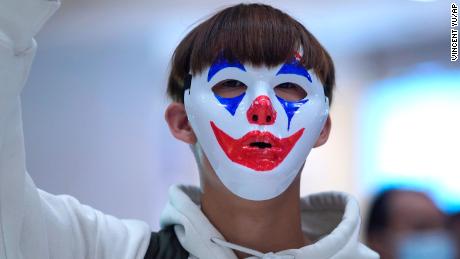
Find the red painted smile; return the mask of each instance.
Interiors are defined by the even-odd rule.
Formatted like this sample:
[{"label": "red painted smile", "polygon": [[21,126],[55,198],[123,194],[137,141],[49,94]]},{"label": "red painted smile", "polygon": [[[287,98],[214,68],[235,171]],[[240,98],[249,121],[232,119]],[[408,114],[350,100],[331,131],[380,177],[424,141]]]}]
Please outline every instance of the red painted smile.
[{"label": "red painted smile", "polygon": [[268,171],[273,169],[279,165],[285,158],[302,135],[305,129],[304,127],[292,135],[285,138],[278,138],[269,132],[253,131],[249,132],[239,139],[235,139],[230,136],[217,127],[214,122],[211,121],[210,123],[217,140],[223,150],[231,161],[247,167],[256,171]]}]

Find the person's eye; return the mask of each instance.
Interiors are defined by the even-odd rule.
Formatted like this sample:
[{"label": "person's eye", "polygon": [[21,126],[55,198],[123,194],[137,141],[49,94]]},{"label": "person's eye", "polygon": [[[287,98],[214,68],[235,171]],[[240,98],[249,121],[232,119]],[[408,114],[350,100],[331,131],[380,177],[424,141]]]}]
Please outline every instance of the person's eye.
[{"label": "person's eye", "polygon": [[245,84],[237,80],[232,79],[230,80],[225,80],[218,83],[212,87],[212,91],[217,95],[224,98],[232,98],[238,96],[242,94],[246,91],[247,87]]},{"label": "person's eye", "polygon": [[290,101],[298,101],[304,99],[308,94],[302,87],[294,83],[287,82],[278,85],[274,88],[275,94],[279,97],[285,100]]}]

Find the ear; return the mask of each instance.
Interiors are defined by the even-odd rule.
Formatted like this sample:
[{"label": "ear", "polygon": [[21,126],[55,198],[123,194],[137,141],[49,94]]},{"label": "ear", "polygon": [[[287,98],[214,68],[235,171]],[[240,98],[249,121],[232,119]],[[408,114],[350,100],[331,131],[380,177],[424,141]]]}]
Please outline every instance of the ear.
[{"label": "ear", "polygon": [[196,141],[196,136],[188,120],[184,104],[176,102],[172,102],[167,108],[165,112],[165,119],[173,136],[177,139],[189,144],[195,144],[197,140]]},{"label": "ear", "polygon": [[331,128],[331,119],[329,115],[328,115],[327,119],[323,128],[314,146],[314,147],[318,147],[321,146],[326,143],[329,137]]}]

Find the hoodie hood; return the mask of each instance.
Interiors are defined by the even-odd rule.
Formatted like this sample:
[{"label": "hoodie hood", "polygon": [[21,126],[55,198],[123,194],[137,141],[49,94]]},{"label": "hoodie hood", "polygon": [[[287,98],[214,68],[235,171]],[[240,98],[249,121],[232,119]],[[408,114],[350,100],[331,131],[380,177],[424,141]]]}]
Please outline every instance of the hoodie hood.
[{"label": "hoodie hood", "polygon": [[317,259],[328,258],[346,258],[361,259],[380,258],[377,254],[359,242],[360,217],[358,203],[351,196],[337,192],[327,192],[306,196],[301,199],[301,206],[302,230],[314,243],[298,249],[292,249],[264,254],[257,251],[227,242],[215,227],[209,221],[200,209],[200,200],[201,192],[199,188],[190,186],[174,185],[169,189],[169,201],[161,216],[160,223],[162,229],[172,224],[180,244],[191,254],[190,258],[211,259],[219,258],[226,259],[237,259],[232,249],[239,250],[254,255],[248,258],[313,258]]}]

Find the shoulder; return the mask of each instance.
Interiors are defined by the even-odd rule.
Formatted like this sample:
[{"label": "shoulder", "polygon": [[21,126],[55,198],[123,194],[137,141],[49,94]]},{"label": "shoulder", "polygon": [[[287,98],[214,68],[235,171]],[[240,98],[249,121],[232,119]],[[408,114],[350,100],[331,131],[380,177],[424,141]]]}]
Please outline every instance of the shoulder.
[{"label": "shoulder", "polygon": [[145,256],[145,259],[154,259],[158,258],[165,259],[187,259],[189,254],[181,245],[176,236],[173,224],[163,229],[158,232],[152,232],[150,241],[148,249]]},{"label": "shoulder", "polygon": [[361,219],[359,205],[356,199],[351,195],[341,192],[320,192],[322,193],[312,194],[302,198],[301,203],[301,207],[302,229],[306,235],[315,240],[315,243],[302,249],[303,255],[310,255],[310,252],[316,253],[335,254],[334,258],[379,258],[379,256],[360,242],[359,237]]}]

